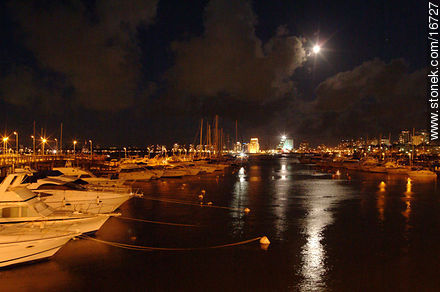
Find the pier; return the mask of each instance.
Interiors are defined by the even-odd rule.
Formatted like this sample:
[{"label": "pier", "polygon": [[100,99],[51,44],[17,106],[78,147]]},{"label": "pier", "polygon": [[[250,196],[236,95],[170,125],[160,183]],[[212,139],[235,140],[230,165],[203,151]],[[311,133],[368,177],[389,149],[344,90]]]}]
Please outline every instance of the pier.
[{"label": "pier", "polygon": [[22,168],[26,166],[36,170],[46,169],[50,169],[56,166],[63,166],[69,161],[80,167],[87,169],[94,169],[99,172],[104,171],[109,171],[111,168],[107,162],[100,156],[78,155],[68,154],[46,155],[11,154],[7,154],[5,155],[0,155],[0,177],[3,177],[12,172],[16,168]]}]

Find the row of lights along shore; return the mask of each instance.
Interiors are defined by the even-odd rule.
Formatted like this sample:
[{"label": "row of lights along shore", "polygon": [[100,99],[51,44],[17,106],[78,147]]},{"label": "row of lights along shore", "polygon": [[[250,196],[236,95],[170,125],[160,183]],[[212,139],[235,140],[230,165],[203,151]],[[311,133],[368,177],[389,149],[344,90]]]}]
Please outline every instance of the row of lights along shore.
[{"label": "row of lights along shore", "polygon": [[[40,137],[41,143],[41,148],[43,155],[45,152],[45,145],[50,142],[50,140],[44,137]],[[10,138],[9,136],[4,136],[3,138],[2,136],[3,146],[3,153],[7,153],[7,148],[8,142]],[[16,152],[19,153],[18,134],[18,132],[14,131],[13,133],[16,138],[15,140],[16,144]],[[35,154],[36,137],[33,134],[29,137],[33,140],[33,150]],[[73,140],[73,150],[74,154],[76,152],[76,148],[77,140]],[[91,152],[93,148],[92,140],[89,140],[90,145]],[[58,148],[58,139],[54,137],[54,140],[57,144],[57,150]]]}]

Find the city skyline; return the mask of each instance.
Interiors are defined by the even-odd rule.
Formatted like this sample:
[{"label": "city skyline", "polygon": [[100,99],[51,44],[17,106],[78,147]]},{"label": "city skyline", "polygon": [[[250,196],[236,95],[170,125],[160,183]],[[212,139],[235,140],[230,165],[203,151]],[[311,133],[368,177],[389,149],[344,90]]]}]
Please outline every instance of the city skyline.
[{"label": "city skyline", "polygon": [[[423,6],[411,1],[401,2],[333,4],[327,7],[319,3],[272,1],[160,1],[153,0],[129,3],[72,0],[63,2],[49,1],[42,3],[34,1],[26,5],[19,1],[1,2],[2,62],[0,68],[0,129],[27,132],[35,121],[49,133],[57,132],[58,123],[64,122],[66,132],[73,136],[92,137],[103,144],[125,144],[141,146],[150,142],[169,144],[175,141],[189,144],[197,131],[199,118],[210,119],[217,113],[226,132],[234,133],[234,123],[238,119],[241,135],[248,138],[255,136],[274,144],[282,132],[315,143],[336,143],[340,139],[391,132],[394,136],[403,128],[427,128],[425,113],[426,76],[424,28],[418,24],[424,20]],[[341,17],[342,11],[353,11],[353,18]],[[137,6],[136,13],[130,13],[131,5]],[[312,49],[319,44],[320,51]]]}]

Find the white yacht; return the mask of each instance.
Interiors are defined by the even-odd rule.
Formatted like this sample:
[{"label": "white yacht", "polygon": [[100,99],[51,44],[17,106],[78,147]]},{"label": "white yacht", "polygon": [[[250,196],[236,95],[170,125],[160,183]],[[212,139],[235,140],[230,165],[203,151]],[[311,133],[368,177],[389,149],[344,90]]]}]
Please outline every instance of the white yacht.
[{"label": "white yacht", "polygon": [[152,169],[147,169],[147,167],[142,165],[132,164],[127,164],[125,165],[121,165],[119,172],[119,179],[130,181],[138,181],[149,180],[151,179],[160,177],[162,173],[161,171],[156,171]]},{"label": "white yacht", "polygon": [[364,160],[362,160],[359,164],[359,170],[364,171],[365,171],[369,172],[371,168],[374,168],[378,166],[378,162],[377,159],[371,158],[369,157]]},{"label": "white yacht", "polygon": [[99,191],[86,189],[80,185],[74,183],[72,179],[65,178],[61,179],[57,178],[47,178],[39,179],[34,183],[32,177],[32,173],[23,171],[15,173],[16,177],[10,184],[14,187],[25,185],[29,189],[37,194],[39,198],[48,205],[56,210],[66,210],[98,214],[101,213],[108,213],[113,212],[125,202],[136,195],[132,192],[119,192]]},{"label": "white yacht", "polygon": [[387,168],[383,165],[379,163],[378,164],[370,166],[367,170],[367,171],[375,173],[385,173],[387,172]]},{"label": "white yacht", "polygon": [[437,178],[437,174],[436,173],[429,170],[423,169],[415,169],[407,172],[409,177],[412,179],[416,180],[419,179],[435,179]]},{"label": "white yacht", "polygon": [[185,176],[189,173],[184,169],[180,168],[175,168],[171,166],[166,166],[163,168],[163,172],[162,177],[166,178],[181,177]]},{"label": "white yacht", "polygon": [[23,185],[14,186],[16,180],[20,180],[21,174],[11,174],[6,177],[0,185],[0,226],[8,225],[22,227],[22,226],[31,227],[53,227],[60,231],[82,233],[89,233],[97,231],[106,221],[109,217],[116,214],[89,214],[64,210],[56,210],[45,203],[41,199],[38,195],[32,192]]},{"label": "white yacht", "polygon": [[127,190],[128,187],[123,186],[125,181],[126,180],[120,179],[113,179],[102,177],[97,177],[89,171],[74,167],[67,164],[65,167],[54,167],[52,174],[48,176],[49,178],[64,179],[64,178],[76,180],[80,180],[86,184],[86,188],[91,189],[118,189]]},{"label": "white yacht", "polygon": [[220,171],[227,167],[226,165],[217,164],[211,163],[209,163],[205,161],[196,161],[194,162],[197,167],[201,168],[201,170],[207,173],[212,173],[216,171]]},{"label": "white yacht", "polygon": [[173,168],[168,168],[176,171],[183,170],[185,174],[183,175],[190,175],[188,176],[196,175],[200,173],[201,169],[195,166],[196,165],[183,164],[179,164],[177,165],[171,165],[169,166]]},{"label": "white yacht", "polygon": [[393,162],[387,162],[386,164],[385,162],[386,172],[389,174],[407,174],[409,170],[409,168],[405,166],[400,165]]},{"label": "white yacht", "polygon": [[15,264],[47,258],[52,256],[71,239],[80,234],[75,232],[65,231],[59,231],[48,228],[41,228],[21,227],[4,225],[0,225],[0,267],[3,267]]}]

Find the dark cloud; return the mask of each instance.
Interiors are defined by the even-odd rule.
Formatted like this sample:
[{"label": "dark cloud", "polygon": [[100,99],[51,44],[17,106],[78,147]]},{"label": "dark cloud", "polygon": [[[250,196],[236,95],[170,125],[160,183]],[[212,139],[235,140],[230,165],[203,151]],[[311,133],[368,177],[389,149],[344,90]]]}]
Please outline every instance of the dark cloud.
[{"label": "dark cloud", "polygon": [[350,71],[338,73],[319,84],[316,90],[316,100],[306,106],[305,116],[297,130],[304,136],[315,136],[319,133],[321,139],[325,135],[328,141],[333,137],[348,137],[355,138],[360,136],[396,133],[403,128],[426,128],[425,114],[426,102],[425,98],[426,92],[426,69],[409,72],[407,64],[400,58],[387,63],[377,59],[364,63]]},{"label": "dark cloud", "polygon": [[[140,78],[139,54],[136,39],[136,26],[142,23],[146,25],[152,22],[156,13],[157,0],[132,1],[98,0],[90,7],[85,6],[82,1],[13,1],[10,6],[13,12],[25,33],[25,42],[27,46],[34,54],[42,70],[63,74],[65,78],[65,83],[70,84],[74,91],[72,97],[76,99],[79,104],[87,108],[101,110],[116,110],[128,107],[132,104],[135,96],[144,94],[139,86]],[[6,98],[15,103],[21,103],[34,96],[46,96],[38,93],[46,86],[38,83],[38,78],[30,75],[31,71],[26,68],[17,67],[6,79],[8,88],[12,88],[16,76],[23,75],[29,87],[22,90],[18,89],[10,90]],[[63,88],[59,84],[51,88],[56,94],[62,94]],[[21,84],[17,82],[16,87]]]},{"label": "dark cloud", "polygon": [[[388,61],[392,56],[378,54],[372,47],[385,51],[375,43],[377,37],[358,38],[365,25],[349,26],[353,38],[343,31],[327,42],[328,50],[312,62],[306,62],[305,39],[293,36],[283,24],[287,22],[289,26],[307,34],[302,24],[310,20],[298,20],[303,15],[317,14],[302,10],[302,4],[285,12],[285,18],[278,18],[280,10],[272,3],[260,4],[259,25],[250,1],[206,0],[196,2],[145,0],[122,1],[110,0],[74,0],[12,1],[6,6],[0,3],[2,37],[0,52],[3,61],[0,65],[0,109],[5,121],[25,123],[27,128],[36,120],[43,127],[57,124],[63,119],[66,132],[76,137],[90,137],[110,143],[128,143],[141,145],[148,143],[193,142],[201,117],[211,122],[215,114],[220,115],[221,125],[228,133],[235,133],[235,119],[239,121],[239,137],[259,136],[265,145],[276,145],[279,135],[285,133],[294,137],[296,141],[304,139],[316,143],[337,141],[341,138],[394,133],[403,128],[425,128],[425,70],[410,71],[404,61],[399,59],[386,63],[378,59],[366,62],[352,70],[339,73],[318,84],[322,78],[377,55]],[[342,10],[337,8],[337,14],[328,20],[339,28]],[[393,54],[412,61],[407,55],[393,52]],[[347,53],[342,47],[357,54]],[[204,21],[200,16],[204,8]]]},{"label": "dark cloud", "polygon": [[37,72],[34,68],[24,65],[20,65],[14,67],[9,74],[0,80],[0,93],[4,100],[9,103],[16,106],[25,107],[41,110],[48,113],[51,110],[59,110],[68,107],[71,103],[71,99],[72,87],[66,81],[63,75],[49,72]]},{"label": "dark cloud", "polygon": [[203,36],[194,38],[187,41],[175,42],[172,47],[176,57],[175,65],[170,69],[167,76],[173,95],[182,95],[213,98],[222,98],[231,97],[237,100],[252,101],[262,103],[283,97],[291,92],[293,85],[290,79],[295,69],[302,65],[306,56],[302,40],[293,36],[289,36],[286,28],[280,27],[275,35],[264,45],[255,33],[256,17],[248,1],[211,0],[205,10],[205,28]]}]

